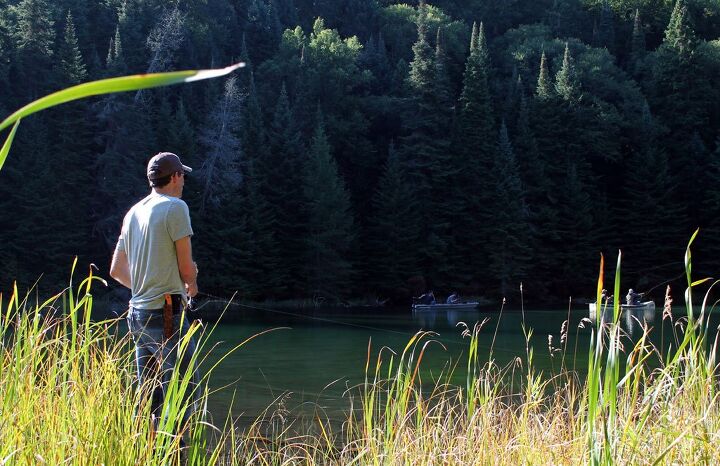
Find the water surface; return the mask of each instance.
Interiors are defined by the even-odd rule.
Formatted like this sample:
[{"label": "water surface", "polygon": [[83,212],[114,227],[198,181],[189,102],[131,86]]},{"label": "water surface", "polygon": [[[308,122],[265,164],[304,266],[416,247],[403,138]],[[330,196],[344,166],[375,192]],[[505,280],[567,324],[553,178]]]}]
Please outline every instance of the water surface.
[{"label": "water surface", "polygon": [[[538,310],[491,312],[472,311],[414,314],[408,310],[386,309],[347,309],[325,310],[310,314],[267,309],[263,310],[235,307],[229,310],[228,319],[233,323],[222,323],[212,336],[211,342],[218,345],[210,359],[215,359],[245,339],[269,329],[278,329],[257,337],[238,350],[216,369],[211,384],[213,388],[225,387],[211,398],[210,410],[217,416],[226,414],[232,401],[233,415],[250,421],[270,407],[271,411],[278,408],[277,400],[282,400],[281,407],[291,417],[311,415],[318,410],[331,419],[344,419],[349,404],[348,393],[357,394],[356,387],[364,381],[369,344],[371,372],[383,347],[384,362],[389,359],[390,349],[399,355],[414,334],[422,329],[434,332],[421,364],[423,382],[429,383],[453,370],[452,382],[464,386],[469,340],[462,337],[463,322],[470,326],[487,319],[480,334],[480,360],[486,361],[492,358],[498,366],[504,366],[519,357],[526,363],[525,337],[522,328],[523,318],[527,329],[532,329],[531,345],[534,349],[534,368],[547,374],[558,373],[563,352],[550,353],[548,335],[552,335],[553,347],[565,348],[565,366],[582,374],[586,370],[588,346],[590,342],[590,325],[580,328],[581,319],[588,317],[587,305],[579,306],[571,310]],[[622,323],[628,333],[640,334],[639,323],[630,317]],[[561,344],[561,326],[569,318],[567,342]],[[661,320],[660,309],[651,324],[659,327]],[[671,330],[666,323],[666,340]]]}]

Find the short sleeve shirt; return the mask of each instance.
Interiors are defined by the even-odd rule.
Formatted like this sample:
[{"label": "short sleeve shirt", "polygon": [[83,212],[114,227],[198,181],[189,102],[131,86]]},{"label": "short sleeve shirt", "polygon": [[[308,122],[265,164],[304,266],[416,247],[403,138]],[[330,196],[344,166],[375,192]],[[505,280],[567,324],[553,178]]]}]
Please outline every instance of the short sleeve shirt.
[{"label": "short sleeve shirt", "polygon": [[125,216],[116,249],[127,254],[130,272],[132,297],[130,301],[130,307],[142,309],[159,309],[163,307],[165,294],[185,294],[184,284],[180,276],[175,245],[175,241],[193,234],[187,204],[179,198],[155,193],[151,194],[133,206]]}]

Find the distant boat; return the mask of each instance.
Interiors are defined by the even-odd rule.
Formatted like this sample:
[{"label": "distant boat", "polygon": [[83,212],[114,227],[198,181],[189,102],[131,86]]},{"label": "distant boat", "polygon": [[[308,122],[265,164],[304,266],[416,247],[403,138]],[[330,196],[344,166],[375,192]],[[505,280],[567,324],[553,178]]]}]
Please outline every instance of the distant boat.
[{"label": "distant boat", "polygon": [[413,312],[422,312],[453,311],[468,311],[477,309],[479,302],[464,302],[466,303],[444,304],[446,303],[428,304],[413,304],[412,307]]},{"label": "distant boat", "polygon": [[[655,303],[652,301],[646,301],[641,303],[633,305],[621,304],[620,309],[622,311],[640,312],[647,313],[651,313],[655,311]],[[602,311],[607,312],[612,312],[614,308],[614,303],[610,302],[606,304],[602,303],[600,307]],[[589,305],[589,311],[591,316],[597,314],[597,306],[595,302],[591,302]]]}]

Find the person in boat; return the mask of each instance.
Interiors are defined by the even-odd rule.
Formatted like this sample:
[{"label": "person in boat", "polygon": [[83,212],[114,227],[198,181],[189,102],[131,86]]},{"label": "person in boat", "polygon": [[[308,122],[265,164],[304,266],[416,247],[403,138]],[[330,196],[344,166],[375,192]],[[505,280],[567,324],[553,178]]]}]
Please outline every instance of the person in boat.
[{"label": "person in boat", "polygon": [[460,303],[460,298],[459,294],[455,291],[450,295],[448,296],[446,300],[446,304],[456,304]]},{"label": "person in boat", "polygon": [[640,293],[636,293],[633,289],[629,289],[628,293],[626,296],[626,304],[629,305],[636,305],[640,304],[640,300],[642,295],[644,294]]},{"label": "person in boat", "polygon": [[425,293],[419,297],[419,303],[425,305],[432,305],[436,304],[436,302],[433,291],[431,289],[429,292]]},{"label": "person in boat", "polygon": [[612,302],[613,297],[611,296],[613,295],[609,295],[607,290],[605,289],[603,289],[601,295],[601,303],[607,303]]}]

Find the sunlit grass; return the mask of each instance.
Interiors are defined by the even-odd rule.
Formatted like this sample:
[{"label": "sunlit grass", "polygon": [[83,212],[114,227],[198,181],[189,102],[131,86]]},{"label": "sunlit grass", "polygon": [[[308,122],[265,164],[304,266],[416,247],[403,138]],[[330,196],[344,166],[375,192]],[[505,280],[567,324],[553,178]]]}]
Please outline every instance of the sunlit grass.
[{"label": "sunlit grass", "polygon": [[[656,348],[649,337],[651,330],[644,322],[642,335],[631,340],[620,327],[621,310],[616,306],[609,321],[592,324],[584,318],[579,325],[593,327],[589,348],[568,348],[569,320],[562,325],[560,342],[547,341],[555,365],[548,374],[537,370],[532,362],[535,351],[546,351],[544,344],[535,349],[532,329],[523,327],[527,345],[509,365],[499,367],[491,352],[485,361],[477,350],[482,341],[493,342],[492,326],[482,324],[459,328],[469,345],[462,365],[467,367],[467,377],[461,385],[453,384],[453,365],[429,380],[422,361],[429,348],[442,345],[431,332],[418,332],[402,349],[376,348],[369,341],[364,382],[347,390],[347,416],[343,423],[331,422],[318,408],[314,419],[295,420],[285,408],[282,395],[250,426],[242,426],[230,413],[212,425],[200,409],[185,425],[182,420],[189,380],[181,373],[173,378],[164,416],[156,431],[150,427],[147,387],[137,390],[129,337],[117,332],[117,321],[93,322],[90,318],[92,277],[43,303],[20,299],[17,291],[5,302],[0,297],[0,464],[348,464],[370,465],[491,464],[720,464],[720,415],[716,375],[718,334],[706,325],[712,306],[706,293],[699,316],[692,314],[692,290],[706,281],[689,278],[692,264],[689,245],[686,254],[688,315],[673,321],[671,313],[664,313],[661,326],[668,320],[676,339],[673,348]],[[577,357],[588,358],[588,377],[581,377],[574,369]],[[208,375],[217,365],[206,369],[200,388],[203,402],[207,401]],[[614,295],[619,295],[621,258],[617,260]],[[208,333],[194,326],[202,348]],[[230,411],[242,411],[242,400],[236,400]],[[200,350],[194,364],[200,365],[207,348]],[[186,440],[188,448],[181,454],[180,437]],[[600,274],[598,290],[606,283]]]}]

